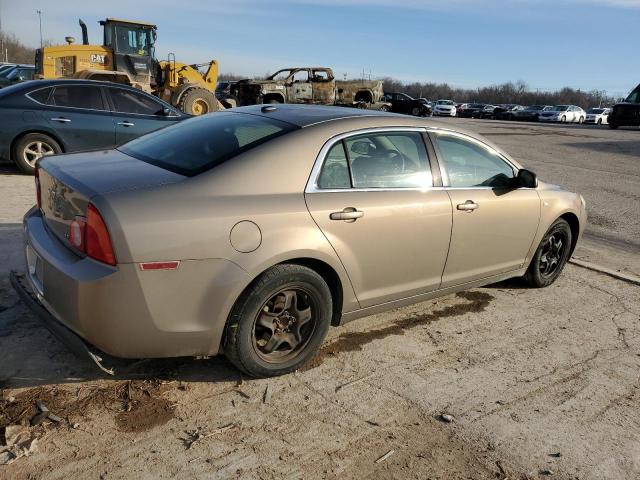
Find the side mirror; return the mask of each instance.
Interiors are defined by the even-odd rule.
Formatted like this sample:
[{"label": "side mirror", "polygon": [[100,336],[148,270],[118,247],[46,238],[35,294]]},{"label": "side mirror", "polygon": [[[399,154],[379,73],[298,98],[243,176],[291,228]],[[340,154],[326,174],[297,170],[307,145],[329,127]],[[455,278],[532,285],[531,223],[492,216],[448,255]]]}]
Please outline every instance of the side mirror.
[{"label": "side mirror", "polygon": [[174,112],[170,109],[166,107],[164,107],[162,111],[162,115],[167,117],[172,115]]},{"label": "side mirror", "polygon": [[538,186],[538,182],[537,177],[535,173],[529,170],[525,169],[520,169],[517,174],[517,182],[519,187],[530,188],[535,188]]}]

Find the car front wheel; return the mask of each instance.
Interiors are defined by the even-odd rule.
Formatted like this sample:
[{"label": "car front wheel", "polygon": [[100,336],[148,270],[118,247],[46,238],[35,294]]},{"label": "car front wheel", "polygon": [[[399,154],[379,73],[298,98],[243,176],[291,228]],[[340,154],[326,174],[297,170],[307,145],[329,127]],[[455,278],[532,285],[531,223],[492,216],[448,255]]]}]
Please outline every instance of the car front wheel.
[{"label": "car front wheel", "polygon": [[571,248],[572,236],[571,229],[566,220],[560,218],[554,222],[546,233],[539,245],[532,259],[524,278],[532,287],[539,288],[551,285],[557,278],[560,274],[569,258]]},{"label": "car front wheel", "polygon": [[253,282],[238,299],[230,315],[225,331],[224,352],[227,357],[239,370],[253,377],[267,377],[285,374],[296,370],[315,355],[324,340],[331,322],[333,308],[331,293],[326,283],[318,273],[306,267],[298,265],[282,264],[274,267],[264,273]]},{"label": "car front wheel", "polygon": [[61,147],[54,139],[47,135],[38,133],[32,133],[24,136],[15,143],[13,150],[13,160],[21,171],[26,174],[33,174],[35,169],[36,162],[42,157],[62,153]]}]

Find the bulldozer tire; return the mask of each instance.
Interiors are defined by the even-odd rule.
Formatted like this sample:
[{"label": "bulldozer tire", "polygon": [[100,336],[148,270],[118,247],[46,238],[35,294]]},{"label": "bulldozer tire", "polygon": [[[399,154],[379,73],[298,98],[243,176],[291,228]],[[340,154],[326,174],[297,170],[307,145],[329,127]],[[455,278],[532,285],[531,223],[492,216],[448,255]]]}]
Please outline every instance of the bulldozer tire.
[{"label": "bulldozer tire", "polygon": [[205,88],[195,87],[188,90],[181,96],[177,106],[182,112],[196,116],[207,114],[218,110],[218,102],[214,94]]}]

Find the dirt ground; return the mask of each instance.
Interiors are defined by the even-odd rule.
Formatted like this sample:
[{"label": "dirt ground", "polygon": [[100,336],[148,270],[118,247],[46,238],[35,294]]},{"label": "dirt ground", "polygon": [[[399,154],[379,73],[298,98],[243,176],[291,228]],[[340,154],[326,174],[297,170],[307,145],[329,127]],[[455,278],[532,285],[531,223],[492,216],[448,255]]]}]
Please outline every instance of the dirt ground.
[{"label": "dirt ground", "polygon": [[[223,357],[204,360],[178,359],[122,363],[115,378],[107,378],[71,354],[42,328],[10,288],[7,275],[11,268],[22,268],[19,218],[33,201],[32,180],[7,167],[0,172],[0,302],[0,445],[3,426],[29,423],[39,412],[35,402],[42,401],[61,421],[46,420],[25,430],[37,440],[37,452],[0,468],[0,479],[258,478],[539,479],[640,479],[640,287],[571,264],[550,288],[533,290],[514,280],[365,318],[332,330],[319,355],[301,371],[271,380],[244,380]],[[528,149],[544,171],[540,151],[547,150],[567,167],[551,167],[541,175],[547,180],[570,180],[602,216],[625,205],[624,195],[640,195],[639,132],[536,126],[525,128],[550,129],[548,136],[538,135],[535,140],[523,135],[495,135],[493,140],[508,138],[507,148],[521,158]],[[593,223],[587,232],[609,239],[600,243],[587,237],[579,253],[607,260],[610,266],[633,272],[640,259],[634,236],[640,221],[636,206],[624,215],[615,213],[609,229]],[[629,153],[601,153],[601,170],[627,168],[623,173],[591,175],[571,174],[589,149],[584,146],[614,132],[624,147],[635,141],[635,164],[628,161]],[[518,132],[522,125],[499,122],[465,122],[467,127],[493,133]],[[587,187],[589,182],[616,184],[616,174],[630,179],[620,187],[597,185],[615,192],[601,195]],[[581,147],[569,147],[557,139],[575,131],[591,137],[575,140]],[[591,153],[584,162],[596,169]]]}]

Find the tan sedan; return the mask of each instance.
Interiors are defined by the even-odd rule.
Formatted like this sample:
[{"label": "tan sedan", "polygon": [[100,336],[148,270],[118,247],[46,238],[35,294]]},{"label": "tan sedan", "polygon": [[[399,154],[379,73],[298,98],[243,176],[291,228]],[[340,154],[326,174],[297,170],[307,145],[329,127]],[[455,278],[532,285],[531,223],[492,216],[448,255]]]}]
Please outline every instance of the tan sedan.
[{"label": "tan sedan", "polygon": [[258,377],[292,372],[315,354],[331,325],[458,291],[522,276],[535,288],[554,283],[575,247],[587,220],[583,197],[542,182],[486,140],[435,121],[343,108],[282,105],[247,107],[196,118],[140,138],[114,150],[49,157],[41,161],[36,176],[38,204],[23,219],[28,273],[11,275],[15,287],[55,333],[77,349],[88,351],[99,364],[99,351],[125,358],[226,355],[240,370]]}]

